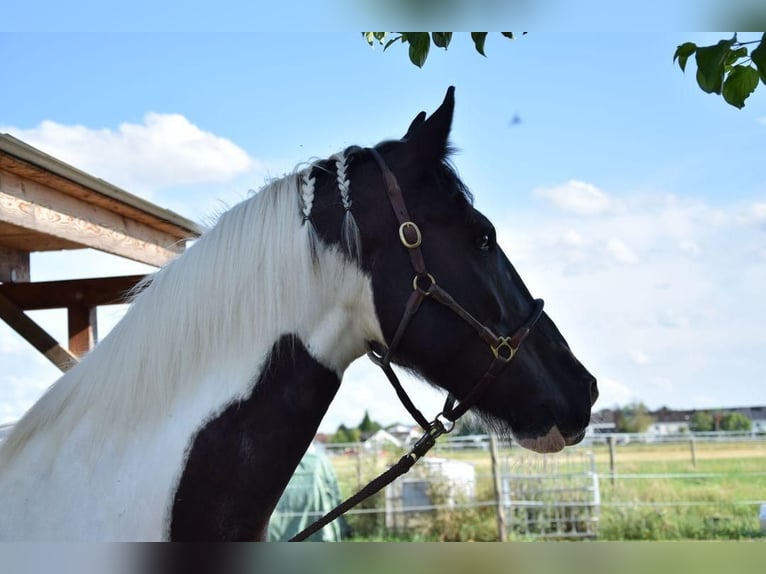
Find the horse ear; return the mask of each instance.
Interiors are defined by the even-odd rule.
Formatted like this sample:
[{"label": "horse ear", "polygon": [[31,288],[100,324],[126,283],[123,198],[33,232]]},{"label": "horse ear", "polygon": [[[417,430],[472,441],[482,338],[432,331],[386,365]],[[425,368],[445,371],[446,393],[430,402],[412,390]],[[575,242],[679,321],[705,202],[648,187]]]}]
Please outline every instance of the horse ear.
[{"label": "horse ear", "polygon": [[426,118],[426,112],[422,111],[414,118],[405,134],[402,139],[406,140],[412,135],[414,131],[422,125]]},{"label": "horse ear", "polygon": [[450,132],[454,109],[454,86],[450,86],[440,107],[427,119],[418,126],[409,134],[408,145],[412,146],[413,152],[422,159],[431,160],[442,160],[446,154],[448,138]]}]

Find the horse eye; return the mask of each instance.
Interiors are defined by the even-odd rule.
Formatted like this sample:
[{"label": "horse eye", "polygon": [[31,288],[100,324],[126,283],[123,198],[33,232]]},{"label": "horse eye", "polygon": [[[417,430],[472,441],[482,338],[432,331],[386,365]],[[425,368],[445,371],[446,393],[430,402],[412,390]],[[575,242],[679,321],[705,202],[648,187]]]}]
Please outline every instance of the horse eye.
[{"label": "horse eye", "polygon": [[491,247],[491,239],[488,234],[484,234],[477,237],[475,241],[477,248],[483,251],[488,251]]}]

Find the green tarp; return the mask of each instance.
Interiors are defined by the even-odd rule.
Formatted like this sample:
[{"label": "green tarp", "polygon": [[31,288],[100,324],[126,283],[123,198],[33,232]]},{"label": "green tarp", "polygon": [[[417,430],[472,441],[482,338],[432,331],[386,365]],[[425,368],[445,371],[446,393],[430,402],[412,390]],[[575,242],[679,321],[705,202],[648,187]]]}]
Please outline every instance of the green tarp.
[{"label": "green tarp", "polygon": [[[329,459],[320,446],[312,445],[304,456],[284,492],[271,518],[269,529],[269,541],[286,541],[341,502],[337,478]],[[348,528],[344,519],[340,517],[312,536],[309,540],[316,541],[340,541],[348,534]]]}]

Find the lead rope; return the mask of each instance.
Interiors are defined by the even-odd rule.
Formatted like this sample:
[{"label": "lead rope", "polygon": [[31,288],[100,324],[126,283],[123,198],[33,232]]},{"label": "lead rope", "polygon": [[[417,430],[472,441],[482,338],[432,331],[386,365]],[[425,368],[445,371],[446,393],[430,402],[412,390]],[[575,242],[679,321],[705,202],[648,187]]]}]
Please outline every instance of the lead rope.
[{"label": "lead rope", "polygon": [[441,421],[436,419],[429,430],[416,442],[412,449],[382,474],[375,478],[359,491],[289,540],[289,542],[303,541],[346,512],[367,498],[375,494],[401,476],[409,471],[411,467],[433,447],[438,437],[451,431],[454,424],[447,430]]}]

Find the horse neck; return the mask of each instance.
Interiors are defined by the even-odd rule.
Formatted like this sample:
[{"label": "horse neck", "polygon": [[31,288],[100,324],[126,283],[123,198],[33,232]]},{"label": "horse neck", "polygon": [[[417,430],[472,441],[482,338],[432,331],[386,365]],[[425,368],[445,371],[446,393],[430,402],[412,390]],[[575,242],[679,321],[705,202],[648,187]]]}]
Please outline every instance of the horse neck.
[{"label": "horse neck", "polygon": [[300,225],[299,210],[293,177],[279,181],[224,214],[215,227],[178,258],[154,275],[134,301],[124,318],[84,360],[55,384],[45,398],[33,407],[7,442],[20,443],[37,427],[55,422],[61,437],[84,417],[90,418],[97,435],[125,433],[166,415],[185,396],[204,396],[203,385],[215,386],[216,397],[244,396],[267,363],[272,345],[284,334],[295,334],[320,363],[341,375],[350,362],[365,351],[365,341],[383,339],[374,310],[370,280],[334,247],[320,245],[314,258],[309,248],[306,228]]},{"label": "horse neck", "polygon": [[248,397],[231,405],[205,424],[196,435],[174,497],[170,520],[169,538],[176,541],[252,540],[264,537],[270,515],[314,436],[317,428],[340,384],[337,373],[320,364],[309,352],[298,337],[285,335],[273,346],[268,367],[261,372],[258,382]]}]

